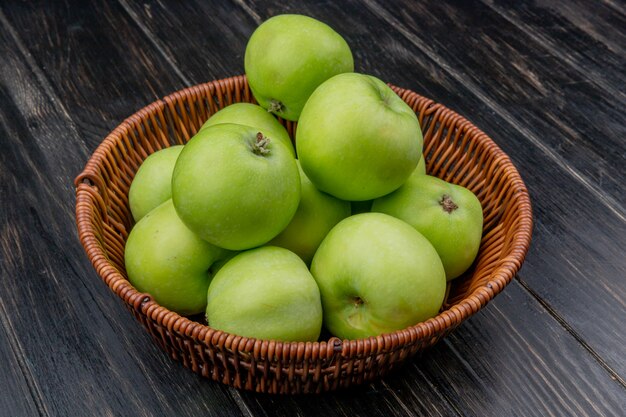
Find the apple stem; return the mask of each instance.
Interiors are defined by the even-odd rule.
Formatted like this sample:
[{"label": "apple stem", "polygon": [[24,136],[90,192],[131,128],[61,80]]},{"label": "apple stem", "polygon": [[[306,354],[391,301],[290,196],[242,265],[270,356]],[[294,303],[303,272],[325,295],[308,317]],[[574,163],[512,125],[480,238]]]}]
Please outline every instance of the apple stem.
[{"label": "apple stem", "polygon": [[258,132],[256,136],[256,140],[257,141],[252,144],[252,150],[256,155],[260,155],[261,156],[266,155],[270,153],[270,149],[267,148],[268,143],[269,145],[270,140],[269,138],[264,136],[261,132]]},{"label": "apple stem", "polygon": [[268,112],[276,113],[277,112],[283,112],[284,108],[284,105],[279,101],[275,99],[270,99],[269,105],[267,109]]},{"label": "apple stem", "polygon": [[446,211],[447,213],[451,213],[457,209],[458,209],[458,205],[457,204],[453,202],[449,195],[445,194],[444,194],[439,202],[445,212]]},{"label": "apple stem", "polygon": [[357,296],[355,296],[354,299],[354,303],[355,307],[359,307],[360,305],[364,304],[364,303],[363,299]]}]

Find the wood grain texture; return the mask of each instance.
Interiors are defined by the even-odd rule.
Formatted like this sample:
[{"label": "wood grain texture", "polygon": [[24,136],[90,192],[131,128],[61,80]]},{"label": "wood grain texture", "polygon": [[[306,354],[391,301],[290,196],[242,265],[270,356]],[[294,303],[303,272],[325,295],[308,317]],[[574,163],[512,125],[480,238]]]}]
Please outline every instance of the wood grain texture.
[{"label": "wood grain texture", "polygon": [[[575,28],[574,33],[583,33],[587,36],[587,40],[592,42],[591,48],[597,50],[593,52],[581,46],[577,47],[578,50],[598,57],[606,50],[623,57],[626,53],[626,15],[626,6],[624,2],[602,1],[595,3],[587,2],[583,0],[562,1],[556,3],[545,0],[538,0],[534,6],[542,13],[554,17],[565,30],[571,31]],[[565,20],[568,24],[561,23],[561,19]],[[622,93],[625,86],[621,85]],[[603,48],[598,48],[599,44]]]},{"label": "wood grain texture", "polygon": [[[0,363],[0,385],[3,391],[0,395],[0,415],[4,415],[8,411],[17,416],[26,416],[47,415],[45,402],[41,399],[41,394],[33,384],[30,376],[32,372],[28,360],[23,355],[19,342],[12,337],[13,332],[5,318],[10,314],[4,308],[4,297],[0,297],[0,354],[2,359]],[[4,262],[4,256],[0,251],[0,264]],[[5,197],[0,191],[0,198]]]},{"label": "wood grain texture", "polygon": [[[57,95],[67,109],[71,109],[71,116],[85,135],[87,148],[92,151],[112,128],[129,115],[128,109],[135,111],[152,101],[184,86],[180,79],[170,71],[163,71],[162,66],[167,65],[157,50],[133,41],[143,36],[135,24],[131,25],[129,16],[116,2],[96,1],[75,5],[46,1],[24,2],[12,2],[10,7],[2,7],[8,23],[21,35],[22,42],[34,64],[48,81],[53,95]],[[129,78],[129,74],[143,74]]]},{"label": "wood grain texture", "polygon": [[[162,353],[96,275],[75,235],[74,205],[72,179],[86,162],[88,137],[96,144],[102,139],[79,127],[63,108],[76,115],[80,109],[53,81],[45,88],[40,82],[50,82],[42,70],[29,68],[23,54],[14,48],[15,40],[6,24],[8,17],[0,28],[0,53],[3,57],[0,75],[0,169],[2,192],[0,218],[3,258],[0,288],[2,307],[11,337],[20,347],[20,361],[28,363],[33,390],[40,392],[49,415],[133,415],[140,416],[163,415],[242,415],[228,388],[217,384],[209,384],[189,373]],[[145,89],[145,96],[134,100],[149,100],[150,91]],[[100,36],[100,42],[112,45],[112,41]],[[199,393],[191,402],[188,397],[189,392]],[[16,410],[11,416],[27,415]],[[68,89],[77,84],[63,83]],[[45,94],[56,91],[64,96]],[[36,43],[33,38],[23,44]],[[83,88],[94,89],[85,82]]]},{"label": "wood grain texture", "polygon": [[[412,26],[411,8],[422,7],[411,2],[375,3],[367,10],[354,3],[286,2],[281,5],[210,2],[121,2],[89,1],[79,6],[48,2],[1,4],[0,9],[0,234],[2,260],[0,350],[28,368],[8,367],[0,382],[15,380],[12,395],[27,394],[23,403],[0,393],[12,416],[29,415],[291,415],[483,415],[619,415],[626,405],[623,325],[626,269],[623,252],[626,236],[623,218],[606,201],[623,201],[616,182],[604,182],[591,156],[569,152],[571,147],[592,148],[590,134],[619,132],[625,118],[604,102],[590,104],[595,112],[607,110],[603,126],[574,126],[572,115],[582,110],[566,104],[549,112],[562,123],[544,122],[531,109],[527,120],[514,111],[519,107],[550,103],[549,95],[507,103],[498,83],[517,97],[521,87],[534,88],[531,73],[550,91],[566,99],[587,100],[609,91],[623,76],[613,65],[621,44],[602,31],[618,24],[623,17],[598,13],[586,24],[571,12],[584,3],[562,9],[539,4],[503,10],[503,4],[490,3],[484,24],[469,5],[456,5],[455,21],[481,23],[481,39],[504,37],[507,47],[491,55],[483,46],[472,56],[472,37],[455,37],[449,22],[440,20],[442,5],[432,4],[430,44],[449,37],[455,44],[431,50],[416,46],[425,29]],[[380,382],[344,392],[322,396],[277,397],[236,391],[196,377],[160,352],[92,270],[74,234],[72,179],[100,140],[125,117],[151,101],[181,87],[243,72],[243,51],[248,37],[263,18],[282,12],[305,12],[333,25],[351,44],[359,69],[447,104],[477,124],[498,142],[518,166],[533,198],[537,226],[531,251],[519,278],[488,306],[438,346]],[[505,74],[496,68],[504,59],[524,63],[524,53],[560,70],[555,75],[537,65]],[[476,88],[469,88],[461,81],[474,75],[469,66],[478,55],[493,77],[474,81]],[[605,168],[624,160],[623,147],[613,134],[604,147],[618,154],[600,160]],[[571,49],[555,57],[532,42],[546,38],[558,50],[569,36]],[[544,141],[544,130],[565,138],[546,138],[545,149],[528,139],[527,132]],[[502,101],[511,115],[495,112],[493,104]],[[595,41],[613,54],[603,57],[594,49]],[[582,185],[572,172],[582,174],[592,187]],[[395,27],[380,8],[399,22]],[[559,82],[568,92],[558,92]]]},{"label": "wood grain texture", "polygon": [[[532,39],[534,47],[534,56],[548,54],[558,58],[562,64],[570,67],[584,77],[585,82],[591,83],[611,97],[615,97],[619,102],[626,98],[626,75],[620,65],[623,66],[625,35],[623,28],[626,24],[624,12],[617,11],[607,2],[587,2],[583,1],[573,2],[517,2],[513,4],[496,0],[482,0],[487,5],[519,31],[523,32],[527,39]],[[603,42],[598,40],[597,32],[602,33]],[[572,8],[577,10],[572,14]],[[601,24],[601,28],[594,27]]]},{"label": "wood grain texture", "polygon": [[611,58],[610,66],[597,68],[610,73],[612,67],[616,74],[614,84],[610,90],[600,88],[585,73],[563,62],[561,57],[553,55],[525,32],[518,29],[489,8],[469,2],[414,2],[397,9],[390,7],[388,3],[367,1],[368,7],[398,29],[407,40],[430,57],[435,57],[442,66],[447,69],[448,76],[460,82],[474,95],[489,106],[493,112],[524,133],[525,140],[544,151],[551,163],[560,165],[572,173],[581,184],[593,191],[623,217],[626,212],[626,196],[622,191],[626,178],[626,172],[621,165],[626,147],[622,139],[626,133],[626,127],[620,122],[626,99],[621,68],[626,67],[626,55],[617,55],[606,49],[598,53]]},{"label": "wood grain texture", "polygon": [[[621,384],[613,380],[577,342],[573,336],[563,331],[562,327],[515,281],[489,305],[445,340],[441,348],[433,349],[428,361],[414,364],[426,377],[445,387],[447,397],[453,401],[463,398],[462,410],[469,415],[522,416],[618,416],[626,407],[626,392]],[[445,381],[440,375],[451,375]]]}]

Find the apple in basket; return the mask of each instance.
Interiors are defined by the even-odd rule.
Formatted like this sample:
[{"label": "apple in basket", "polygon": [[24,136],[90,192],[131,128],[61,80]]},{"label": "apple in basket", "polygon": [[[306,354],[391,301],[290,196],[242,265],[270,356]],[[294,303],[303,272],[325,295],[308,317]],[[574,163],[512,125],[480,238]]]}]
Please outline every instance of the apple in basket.
[{"label": "apple in basket", "polygon": [[297,255],[284,248],[265,246],[240,253],[227,262],[215,276],[208,290],[206,315],[208,323],[213,328],[248,337],[286,341],[316,341],[320,335],[322,323],[322,309],[319,290],[314,279],[304,263]]},{"label": "apple in basket", "polygon": [[150,293],[160,305],[184,315],[197,314],[203,312],[206,306],[206,295],[212,276],[222,263],[233,254],[228,251],[217,247],[199,238],[184,225],[176,213],[171,198],[146,215],[133,227],[126,242],[125,253],[125,263],[128,279],[138,291]]},{"label": "apple in basket", "polygon": [[350,203],[336,198],[317,189],[306,176],[297,161],[300,170],[301,188],[301,199],[296,213],[287,227],[268,244],[281,247],[291,250],[298,255],[309,265],[317,249],[326,235],[337,223],[350,215],[351,211]]},{"label": "apple in basket", "polygon": [[171,198],[171,179],[175,164],[178,157],[183,148],[182,144],[157,151],[146,158],[139,168],[131,184],[128,196],[130,209],[134,220],[138,221],[155,208],[164,202]]},{"label": "apple in basket", "polygon": [[412,176],[418,175],[422,175],[426,174],[426,170],[425,159],[423,155],[422,155],[419,161],[417,166],[411,175]]},{"label": "apple in basket", "polygon": [[317,188],[343,200],[354,201],[370,200],[389,193],[400,187],[415,169],[421,156],[423,140],[418,120],[413,110],[382,81],[372,76],[354,73],[336,75],[318,87],[308,100],[302,112],[296,133],[296,149],[303,170]]},{"label": "apple in basket", "polygon": [[377,335],[402,329],[432,317],[437,314],[443,302],[446,288],[446,280],[444,268],[435,249],[428,240],[408,224],[391,216],[380,213],[362,213],[350,217],[342,221],[333,228],[321,244],[312,261],[311,271],[320,289],[324,315],[324,324],[337,337],[353,339]]},{"label": "apple in basket", "polygon": [[233,123],[253,127],[259,131],[265,136],[271,138],[271,140],[280,142],[287,146],[295,158],[295,152],[291,140],[287,131],[272,114],[268,112],[260,106],[250,103],[234,103],[223,108],[211,116],[201,127],[199,131],[214,125],[228,123]]},{"label": "apple in basket", "polygon": [[[361,201],[351,201],[351,215],[373,211],[371,209],[374,200],[365,200]],[[409,179],[415,176],[422,175],[426,174],[425,162],[425,158],[422,156],[419,161],[417,166],[414,170],[409,177]]]},{"label": "apple in basket", "polygon": [[300,113],[310,95],[324,81],[337,74],[354,71],[354,65],[351,51],[345,40],[336,32],[326,24],[307,16],[291,14],[285,14],[272,17],[260,25],[251,36],[246,48],[244,61],[246,73],[252,93],[262,107],[285,119],[295,121],[299,119]]},{"label": "apple in basket", "polygon": [[441,259],[446,272],[447,280],[455,279],[469,268],[477,255],[482,235],[483,220],[482,207],[477,197],[469,190],[461,186],[453,184],[432,176],[424,175],[418,175],[410,178],[401,188],[390,194],[375,200],[371,211],[385,213],[406,221],[427,238],[436,249]]},{"label": "apple in basket", "polygon": [[233,250],[244,250],[265,244],[277,235],[287,226],[297,209],[300,198],[300,179],[296,162],[286,145],[267,138],[256,128],[234,124],[218,124],[202,130],[186,144],[176,163],[172,178],[172,198],[178,215],[191,230],[210,243],[223,248]]}]

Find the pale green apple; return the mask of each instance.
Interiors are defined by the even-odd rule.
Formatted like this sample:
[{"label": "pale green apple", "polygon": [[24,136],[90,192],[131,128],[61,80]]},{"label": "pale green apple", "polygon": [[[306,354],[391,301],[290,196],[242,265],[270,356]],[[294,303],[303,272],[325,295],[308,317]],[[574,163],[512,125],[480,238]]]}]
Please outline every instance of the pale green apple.
[{"label": "pale green apple", "polygon": [[128,237],[125,248],[125,264],[129,281],[138,291],[148,293],[161,305],[182,315],[190,315],[204,312],[206,305],[206,295],[212,275],[221,261],[231,255],[228,251],[212,245],[198,237],[185,226],[179,218],[170,199],[148,213],[132,229]]},{"label": "pale green apple", "polygon": [[425,175],[426,173],[426,169],[425,160],[424,156],[421,156],[417,166],[413,172],[412,175]]},{"label": "pale green apple", "polygon": [[172,173],[177,159],[183,147],[182,145],[177,145],[157,151],[147,157],[139,168],[131,184],[128,195],[130,208],[132,214],[135,221],[138,221],[149,212],[167,200],[171,198],[171,183]]},{"label": "pale green apple", "polygon": [[348,73],[335,76],[318,87],[307,102],[302,112],[296,134],[297,153],[304,171],[317,188],[343,200],[356,201],[370,200],[392,192],[403,184],[416,167],[421,156],[423,141],[418,119],[413,110],[384,83],[375,77],[356,73]]},{"label": "pale green apple", "polygon": [[278,141],[286,145],[295,157],[295,151],[288,133],[284,127],[275,117],[260,106],[250,103],[234,103],[220,110],[211,116],[201,127],[200,131],[206,128],[217,124],[232,123],[249,126],[256,128],[273,141]]},{"label": "pale green apple", "polygon": [[[351,201],[351,214],[353,215],[363,213],[370,212],[374,200],[367,200],[363,201]],[[411,174],[407,180],[408,181],[414,176],[422,175],[426,174],[425,161],[424,157],[422,156],[419,161],[417,166]]]},{"label": "pale green apple", "polygon": [[220,124],[203,129],[188,142],[177,160],[172,179],[172,197],[177,213],[188,227],[202,238],[217,246],[233,250],[249,249],[266,243],[280,233],[289,223],[296,211],[300,200],[300,180],[296,161],[286,146],[278,142],[267,141],[258,130],[251,127],[233,124]]},{"label": "pale green apple", "polygon": [[240,253],[226,263],[216,275],[208,289],[206,314],[209,326],[237,335],[259,339],[285,341],[316,341],[320,335],[322,323],[322,309],[318,287],[303,261],[295,254],[284,248],[265,246]]},{"label": "pale green apple", "polygon": [[323,82],[336,74],[354,71],[354,64],[352,54],[347,43],[340,35],[327,25],[315,19],[303,15],[286,14],[272,17],[260,25],[249,38],[245,53],[245,70],[251,90],[254,96],[261,106],[285,119],[294,121],[298,120],[302,108],[313,91]]},{"label": "pale green apple", "polygon": [[281,247],[291,250],[302,258],[306,264],[310,263],[317,248],[327,234],[337,223],[351,214],[349,202],[337,199],[318,190],[310,181],[297,163],[300,170],[301,188],[301,199],[296,213],[287,227],[268,244]]},{"label": "pale green apple", "polygon": [[413,177],[395,192],[374,201],[372,211],[385,213],[406,221],[427,238],[436,249],[443,263],[448,281],[456,278],[469,268],[477,255],[482,235],[483,217],[481,204],[477,197],[469,190],[461,186],[449,183],[433,176],[422,175]]},{"label": "pale green apple", "polygon": [[443,303],[446,287],[445,271],[436,251],[426,238],[405,222],[382,213],[363,213],[345,219],[333,228],[319,247],[312,261],[311,271],[320,289],[324,314],[324,323],[331,333],[341,338],[352,339],[369,337],[402,329],[435,316]]}]

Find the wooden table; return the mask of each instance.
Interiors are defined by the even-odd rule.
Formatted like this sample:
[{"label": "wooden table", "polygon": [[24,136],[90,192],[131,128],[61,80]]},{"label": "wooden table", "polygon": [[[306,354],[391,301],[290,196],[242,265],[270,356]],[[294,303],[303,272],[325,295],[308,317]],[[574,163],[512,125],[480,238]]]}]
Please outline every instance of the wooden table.
[{"label": "wooden table", "polygon": [[[79,2],[31,2],[7,0],[0,5],[0,357],[0,416],[207,416],[342,415],[353,416],[430,415],[453,416],[626,416],[626,89],[626,7],[620,0],[510,2],[494,0],[446,2],[438,0],[420,1],[283,2],[161,1],[94,0]],[[502,294],[438,345],[379,382],[346,391],[316,396],[271,396],[239,391],[199,377],[166,357],[93,270],[76,236],[73,180],[102,139],[127,116],[156,99],[187,86],[242,73],[245,41],[261,21],[278,13],[302,13],[322,19],[343,35],[354,50],[356,69],[428,96],[466,116],[495,140],[513,160],[530,190],[535,218],[533,243],[521,272]]]}]

